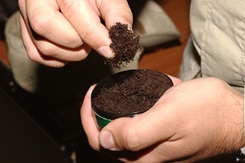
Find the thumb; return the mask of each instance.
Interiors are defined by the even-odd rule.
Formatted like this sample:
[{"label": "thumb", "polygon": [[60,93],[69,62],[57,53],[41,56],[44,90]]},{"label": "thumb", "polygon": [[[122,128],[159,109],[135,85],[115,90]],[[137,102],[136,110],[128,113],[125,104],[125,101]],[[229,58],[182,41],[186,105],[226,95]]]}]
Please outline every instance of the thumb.
[{"label": "thumb", "polygon": [[[164,113],[159,112],[159,108],[156,104],[155,106],[146,112],[140,115],[138,115],[132,118],[121,118],[114,120],[102,129],[99,136],[99,141],[101,146],[106,149],[114,151],[121,151],[125,150],[132,151],[138,151],[146,148],[156,144],[163,141],[170,139],[173,133],[168,126],[171,124],[171,118],[167,118],[163,121],[164,117],[170,117],[167,115],[160,115]],[[162,118],[155,118],[160,117]]]}]

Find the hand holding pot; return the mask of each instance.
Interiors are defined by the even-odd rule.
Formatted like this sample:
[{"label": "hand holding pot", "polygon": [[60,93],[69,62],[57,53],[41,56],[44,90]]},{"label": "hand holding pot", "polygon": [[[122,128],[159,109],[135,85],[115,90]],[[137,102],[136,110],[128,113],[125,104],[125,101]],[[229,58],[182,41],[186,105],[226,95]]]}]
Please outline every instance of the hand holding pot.
[{"label": "hand holding pot", "polygon": [[[61,67],[70,61],[79,61],[85,59],[92,48],[94,49],[102,55],[108,58],[112,58],[113,54],[108,46],[111,42],[108,35],[108,28],[117,22],[125,23],[132,27],[132,14],[130,9],[126,0],[122,0],[112,1],[108,0],[104,1],[98,0],[93,1],[89,0],[44,0],[40,1],[34,0],[19,0],[19,5],[21,13],[21,17],[20,21],[23,40],[25,46],[29,57],[35,61],[48,66],[57,67]],[[106,22],[104,26],[101,22],[101,18]]]},{"label": "hand holding pot", "polygon": [[[99,151],[106,148],[107,153],[112,156],[123,161],[132,162],[163,162],[172,161],[191,162],[213,156],[230,153],[238,151],[244,145],[243,130],[243,95],[237,92],[224,82],[218,79],[212,78],[201,78],[179,83],[168,90],[150,110],[142,114],[132,118],[121,118],[114,120],[106,126],[100,132],[96,127],[96,122],[93,120],[90,100],[91,88],[86,95],[81,111],[81,115],[82,123],[90,144],[92,148]],[[109,152],[111,151],[119,151],[117,152]]]}]

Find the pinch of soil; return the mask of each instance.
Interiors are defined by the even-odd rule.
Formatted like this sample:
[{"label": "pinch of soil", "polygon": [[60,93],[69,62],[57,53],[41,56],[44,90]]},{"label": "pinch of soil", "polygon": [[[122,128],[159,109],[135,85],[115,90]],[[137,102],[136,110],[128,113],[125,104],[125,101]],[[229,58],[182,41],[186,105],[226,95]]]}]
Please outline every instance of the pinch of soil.
[{"label": "pinch of soil", "polygon": [[139,50],[142,48],[139,43],[139,36],[135,36],[132,31],[133,30],[128,29],[128,25],[126,24],[122,24],[118,22],[116,24],[112,26],[109,30],[109,37],[111,38],[112,42],[110,45],[110,47],[113,51],[115,53],[115,57],[111,59],[105,59],[105,63],[111,66],[116,68],[120,68],[122,66],[127,64],[133,60],[138,50]]}]

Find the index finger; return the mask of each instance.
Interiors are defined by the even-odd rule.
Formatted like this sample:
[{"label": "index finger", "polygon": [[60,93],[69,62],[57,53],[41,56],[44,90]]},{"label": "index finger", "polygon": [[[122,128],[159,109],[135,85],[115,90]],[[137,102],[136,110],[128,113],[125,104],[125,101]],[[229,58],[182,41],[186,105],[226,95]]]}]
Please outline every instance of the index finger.
[{"label": "index finger", "polygon": [[[32,30],[37,34],[47,39],[46,41],[50,41],[62,46],[72,48],[79,47],[82,43],[81,39],[74,28],[72,26],[69,22],[59,10],[59,7],[56,1],[57,0],[41,0],[43,1],[35,0],[28,0],[25,2],[20,1],[20,7],[22,15],[24,18],[28,28],[29,32],[32,33],[31,30]],[[35,40],[33,41],[39,41],[37,40],[39,39]],[[30,28],[29,26],[30,23]]]},{"label": "index finger", "polygon": [[[85,42],[102,55],[108,58],[112,58],[114,55],[111,50],[109,46],[111,42],[108,33],[108,28],[116,22],[127,22],[127,24],[132,24],[132,15],[130,11],[129,7],[125,0],[103,0],[105,1],[97,0],[92,1],[84,0],[83,1],[77,0],[58,0],[59,6],[61,6],[61,10],[62,12],[70,22],[77,31],[84,42]],[[101,16],[105,20],[106,26],[101,23]]]}]

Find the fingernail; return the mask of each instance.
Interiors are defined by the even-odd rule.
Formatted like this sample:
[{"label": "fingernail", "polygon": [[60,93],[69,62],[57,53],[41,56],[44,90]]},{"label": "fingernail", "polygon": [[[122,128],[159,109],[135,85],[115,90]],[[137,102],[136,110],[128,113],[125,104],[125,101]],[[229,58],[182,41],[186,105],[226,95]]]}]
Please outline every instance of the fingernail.
[{"label": "fingernail", "polygon": [[101,146],[106,149],[111,150],[116,150],[115,142],[111,133],[112,132],[107,131],[103,131],[100,133],[100,137],[99,138]]},{"label": "fingernail", "polygon": [[113,58],[114,57],[114,53],[112,51],[110,47],[107,46],[103,46],[98,49],[98,50],[104,57],[109,58]]}]

